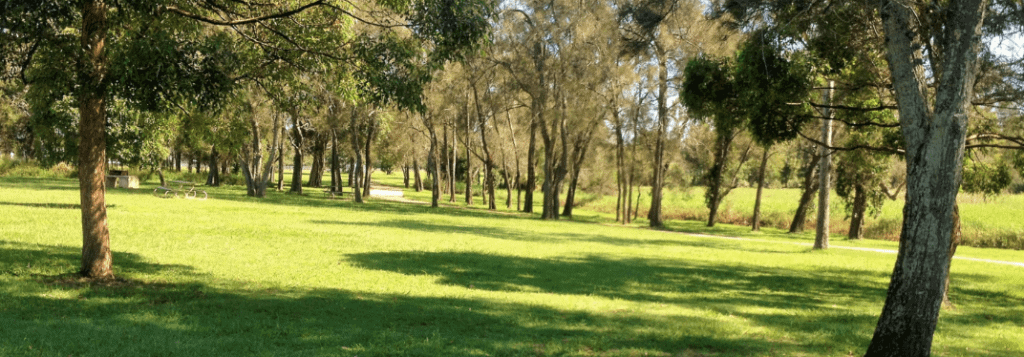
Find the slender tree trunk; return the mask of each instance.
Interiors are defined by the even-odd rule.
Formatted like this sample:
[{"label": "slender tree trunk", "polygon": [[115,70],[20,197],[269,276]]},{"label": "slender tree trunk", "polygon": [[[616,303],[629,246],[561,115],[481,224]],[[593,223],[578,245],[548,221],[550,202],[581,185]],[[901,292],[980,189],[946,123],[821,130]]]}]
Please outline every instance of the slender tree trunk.
[{"label": "slender tree trunk", "polygon": [[303,152],[302,148],[304,139],[300,129],[299,120],[296,115],[296,113],[291,113],[293,120],[293,126],[294,154],[291,187],[289,191],[301,195],[302,193],[303,161]]},{"label": "slender tree trunk", "polygon": [[[659,74],[659,89],[657,101],[658,109],[658,119],[659,123],[656,137],[654,159],[653,178],[652,176],[651,208],[648,214],[649,221],[651,227],[663,227],[664,223],[662,220],[662,191],[664,182],[664,174],[666,167],[664,156],[666,135],[669,122],[666,100],[668,85],[668,75],[666,54],[663,48],[658,44],[655,45],[658,54]],[[709,220],[709,226],[713,226],[715,221]],[[717,203],[714,208],[717,210]]]},{"label": "slender tree trunk", "polygon": [[367,137],[364,144],[364,155],[363,159],[364,161],[363,166],[364,170],[363,189],[363,196],[365,197],[370,196],[371,179],[373,170],[371,152],[372,142],[374,141],[376,133],[376,122],[374,121],[368,125]]},{"label": "slender tree trunk", "polygon": [[761,208],[762,196],[769,151],[771,146],[765,146],[763,149],[763,154],[758,176],[758,184],[752,221],[752,231],[759,231],[761,226]]},{"label": "slender tree trunk", "polygon": [[[281,140],[278,144],[278,156],[278,170],[277,185],[276,189],[278,192],[283,191],[284,187],[284,161],[284,141],[286,140]],[[284,128],[279,129],[282,131],[280,134],[282,138],[285,137]]]},{"label": "slender tree trunk", "polygon": [[848,238],[852,240],[858,240],[863,238],[863,229],[866,209],[867,207],[867,195],[864,186],[860,184],[856,184],[854,187],[854,197],[849,229]]},{"label": "slender tree trunk", "polygon": [[211,149],[209,164],[208,177],[206,183],[207,186],[220,186],[221,183],[219,175],[219,168],[218,159],[219,154],[216,149],[215,144]]},{"label": "slender tree trunk", "polygon": [[[822,128],[822,141],[826,146],[822,146],[820,149],[821,158],[819,172],[819,181],[817,223],[815,239],[813,249],[829,249],[830,211],[830,202],[832,157],[829,146],[831,146],[832,130],[831,110],[826,107]],[[829,88],[823,92],[823,101],[828,106],[832,102],[834,81],[829,81]]]},{"label": "slender tree trunk", "polygon": [[733,133],[717,132],[716,137],[714,162],[710,172],[709,185],[706,195],[706,200],[709,210],[708,227],[713,227],[716,222],[718,210],[723,197],[723,184],[725,168],[733,136]]},{"label": "slender tree trunk", "polygon": [[633,189],[634,167],[630,167],[629,173],[627,177],[626,183],[627,187],[623,190],[627,190],[626,195],[624,198],[626,202],[625,203],[625,207],[623,220],[623,224],[628,224],[632,222],[633,215],[631,215],[633,198]]},{"label": "slender tree trunk", "polygon": [[176,172],[181,172],[182,170],[182,153],[180,150],[176,150],[174,156],[175,163],[174,161],[174,163]]},{"label": "slender tree trunk", "polygon": [[363,203],[363,195],[361,181],[363,177],[362,174],[362,165],[359,138],[359,128],[357,124],[357,120],[355,110],[353,109],[350,122],[351,143],[354,155],[353,156],[354,161],[350,175],[350,184],[352,184],[354,197],[354,201],[358,203]]},{"label": "slender tree trunk", "polygon": [[436,130],[431,119],[430,114],[423,114],[424,125],[428,131],[430,143],[430,148],[428,154],[427,166],[433,177],[431,184],[432,193],[431,194],[431,207],[435,208],[439,207],[440,195],[441,197],[439,180],[440,174],[440,164],[438,139],[436,134]]},{"label": "slender tree trunk", "polygon": [[107,6],[103,0],[86,0],[81,3],[82,22],[81,37],[81,45],[84,53],[78,68],[78,79],[81,86],[79,99],[79,175],[83,238],[80,274],[86,277],[96,279],[113,279],[112,259],[105,202],[106,150],[105,130],[106,118],[106,79],[107,69],[105,45],[107,34]]},{"label": "slender tree trunk", "polygon": [[418,159],[414,158],[413,162],[414,180],[415,188],[416,192],[423,191],[424,188],[418,163]]},{"label": "slender tree trunk", "polygon": [[807,212],[812,202],[813,197],[818,187],[815,180],[816,166],[820,157],[815,153],[810,155],[803,172],[803,176],[802,191],[800,199],[792,221],[790,226],[789,233],[797,233],[803,231],[806,222]]},{"label": "slender tree trunk", "polygon": [[358,156],[358,151],[355,151],[354,155],[349,161],[348,182],[348,186],[354,189],[358,187],[355,182],[356,162],[355,156]]},{"label": "slender tree trunk", "polygon": [[522,211],[526,213],[532,213],[533,211],[534,192],[536,188],[536,138],[538,114],[534,114],[530,127],[530,138],[527,151],[527,174],[525,192]]},{"label": "slender tree trunk", "polygon": [[340,162],[338,154],[338,147],[337,132],[335,129],[331,129],[331,192],[341,192],[343,187],[341,181],[342,177],[341,172]]},{"label": "slender tree trunk", "polygon": [[[464,140],[466,156],[466,168],[465,193],[465,202],[468,206],[473,204],[473,192],[472,188],[473,184],[473,176],[468,173],[472,172],[471,145],[470,110],[469,112],[468,96],[465,108],[465,135]],[[480,115],[479,111],[479,106],[477,102],[477,112],[478,120]],[[475,85],[473,89],[474,101],[476,100]],[[481,131],[481,135],[483,135],[483,131]]]}]

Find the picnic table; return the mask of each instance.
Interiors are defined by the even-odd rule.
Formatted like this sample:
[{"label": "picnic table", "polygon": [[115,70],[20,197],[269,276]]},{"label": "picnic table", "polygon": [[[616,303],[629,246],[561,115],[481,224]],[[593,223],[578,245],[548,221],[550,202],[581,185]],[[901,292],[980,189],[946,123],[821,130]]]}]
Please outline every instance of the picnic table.
[{"label": "picnic table", "polygon": [[158,197],[167,198],[176,197],[180,196],[186,199],[196,199],[199,193],[203,193],[202,201],[208,198],[207,192],[203,190],[199,190],[195,189],[195,183],[188,181],[167,181],[166,186],[161,186],[154,189],[153,194]]}]

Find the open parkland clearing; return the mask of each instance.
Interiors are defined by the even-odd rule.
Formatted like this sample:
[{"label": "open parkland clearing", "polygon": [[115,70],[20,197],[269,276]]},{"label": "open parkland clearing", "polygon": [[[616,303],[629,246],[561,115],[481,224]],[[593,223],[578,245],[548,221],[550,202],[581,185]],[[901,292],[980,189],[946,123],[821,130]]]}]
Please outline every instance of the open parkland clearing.
[{"label": "open parkland clearing", "polygon": [[[116,281],[100,284],[77,279],[81,239],[77,180],[2,177],[0,189],[0,356],[218,355],[443,356],[846,356],[864,353],[883,303],[897,243],[878,240],[847,241],[835,236],[832,250],[811,251],[811,235],[788,235],[768,227],[761,233],[746,233],[746,227],[724,225],[700,235],[602,223],[602,214],[580,210],[581,221],[542,221],[528,214],[489,211],[450,204],[434,209],[422,204],[374,199],[359,205],[348,199],[326,199],[310,188],[303,197],[271,191],[264,200],[247,197],[243,186],[207,187],[208,200],[163,199],[151,195],[156,184],[145,182],[139,190],[108,189],[107,198]],[[956,307],[942,310],[932,352],[938,356],[1020,356],[1024,348],[1024,251],[961,247],[953,264],[951,295]],[[698,226],[676,221],[670,228],[693,229]],[[383,181],[397,185],[399,178],[381,176]]]}]

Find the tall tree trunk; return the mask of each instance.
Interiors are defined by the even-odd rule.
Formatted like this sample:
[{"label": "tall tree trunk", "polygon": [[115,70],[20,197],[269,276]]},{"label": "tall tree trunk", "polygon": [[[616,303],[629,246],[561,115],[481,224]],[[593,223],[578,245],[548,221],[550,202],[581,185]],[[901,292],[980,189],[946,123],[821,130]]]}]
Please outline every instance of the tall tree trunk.
[{"label": "tall tree trunk", "polygon": [[616,180],[617,186],[616,221],[626,224],[628,220],[627,206],[626,199],[627,192],[626,188],[628,184],[626,180],[625,149],[623,130],[623,124],[616,104],[612,112],[614,120],[614,124],[616,145],[616,165],[617,171]]},{"label": "tall tree trunk", "polygon": [[723,184],[725,168],[733,136],[733,133],[721,132],[717,132],[716,135],[714,162],[710,172],[709,185],[706,195],[706,202],[709,209],[708,227],[713,227],[716,222],[718,210],[723,197]]},{"label": "tall tree trunk", "polygon": [[860,184],[856,184],[854,187],[854,196],[849,229],[848,238],[852,240],[858,240],[863,238],[863,230],[867,205],[867,195],[864,186]]},{"label": "tall tree trunk", "polygon": [[335,129],[331,129],[331,192],[341,192],[343,187],[341,181],[342,177],[341,173],[340,160],[338,154],[338,147],[337,132]]},{"label": "tall tree trunk", "polygon": [[[277,144],[278,158],[277,162],[278,164],[278,170],[277,185],[276,189],[278,192],[283,191],[284,187],[284,161],[284,141],[286,140],[282,140]],[[285,137],[284,130],[286,129],[282,128],[280,134],[282,138]]]},{"label": "tall tree trunk", "polygon": [[311,152],[312,159],[310,175],[306,186],[319,188],[322,187],[322,180],[326,165],[325,158],[327,142],[327,137],[321,131],[316,131],[312,137],[313,145]]},{"label": "tall tree trunk", "polygon": [[[932,61],[932,71],[937,79],[935,87],[929,87],[930,81],[926,79],[922,49],[928,40],[919,35],[923,26],[913,8],[894,1],[882,0],[880,11],[886,38],[886,53],[900,114],[900,123],[906,146],[907,176],[907,193],[898,253],[885,303],[866,356],[929,356],[942,299],[945,280],[949,271],[949,256],[954,227],[953,217],[956,196],[960,186],[969,106],[973,93],[981,40],[981,28],[988,2],[984,0],[950,1],[940,13],[949,14],[935,45],[943,50],[941,62]],[[929,94],[935,92],[934,107],[929,104]]]},{"label": "tall tree trunk", "polygon": [[452,137],[449,168],[449,203],[456,203],[456,192],[457,170],[457,130],[455,126],[454,120],[452,120],[452,129],[451,133]]},{"label": "tall tree trunk", "polygon": [[562,215],[571,218],[573,209],[575,205],[575,194],[578,186],[579,176],[587,153],[594,128],[590,127],[574,143],[572,163],[572,170],[570,174],[570,182],[567,191],[565,203]]},{"label": "tall tree trunk", "polygon": [[429,114],[422,114],[424,125],[428,130],[430,145],[427,162],[428,172],[432,172],[433,179],[431,181],[431,207],[435,208],[439,207],[440,195],[440,186],[439,182],[440,170],[440,164],[438,139],[436,134],[436,130],[433,123],[432,116]]},{"label": "tall tree trunk", "polygon": [[758,174],[758,183],[752,222],[752,231],[759,231],[761,226],[761,208],[762,196],[769,151],[771,146],[765,146],[763,149],[762,159]]},{"label": "tall tree trunk", "polygon": [[363,158],[364,162],[363,166],[364,170],[363,187],[363,197],[370,196],[371,178],[373,170],[371,152],[372,142],[374,141],[376,133],[376,121],[371,121],[367,129],[367,137],[364,144],[364,156]]},{"label": "tall tree trunk", "polygon": [[298,194],[302,195],[302,180],[304,168],[303,167],[303,144],[304,139],[300,127],[299,120],[296,113],[292,112],[291,115],[293,119],[293,126],[294,154],[291,187],[289,191]]},{"label": "tall tree trunk", "polygon": [[180,150],[176,150],[175,153],[174,157],[175,163],[174,162],[176,172],[181,172],[182,170],[182,153]]},{"label": "tall tree trunk", "polygon": [[[824,145],[820,149],[821,158],[819,172],[819,179],[818,204],[816,234],[813,249],[829,249],[830,211],[830,202],[831,180],[832,160],[831,149],[827,146],[831,146],[832,130],[831,110],[826,107],[822,128],[822,135],[821,140]],[[822,100],[826,106],[831,104],[833,95],[834,81],[828,81],[829,88],[824,91]]]},{"label": "tall tree trunk", "polygon": [[209,160],[209,164],[208,177],[206,183],[207,186],[220,186],[219,168],[218,159],[219,154],[216,149],[215,145],[211,147],[211,152]]},{"label": "tall tree trunk", "polygon": [[363,177],[362,174],[362,165],[359,138],[359,128],[357,124],[357,117],[355,109],[352,110],[350,122],[351,143],[354,155],[353,156],[354,163],[350,172],[350,183],[353,187],[354,201],[358,203],[363,203],[362,194],[362,188],[361,181]]},{"label": "tall tree trunk", "polygon": [[348,176],[348,186],[354,189],[358,187],[355,182],[356,161],[355,156],[358,156],[358,151],[356,151],[354,156],[350,160],[348,167],[349,167]]},{"label": "tall tree trunk", "polygon": [[[472,94],[480,130],[481,143],[484,154],[484,158],[483,162],[484,168],[484,184],[482,197],[486,197],[488,209],[492,210],[496,210],[495,193],[495,179],[493,171],[494,165],[494,161],[488,144],[486,132],[487,125],[487,119],[484,114],[479,100],[475,81],[472,85]],[[467,116],[467,143],[469,142],[469,125]],[[467,144],[467,153],[469,149]]]},{"label": "tall tree trunk", "polygon": [[[471,126],[469,106],[467,96],[467,101],[465,105],[465,135],[464,140],[466,156],[466,168],[465,193],[465,202],[468,206],[473,204],[473,192],[472,188],[473,184],[473,176],[469,173],[474,171],[472,170],[471,147]],[[478,119],[481,114],[479,112],[479,106],[477,102],[476,108]],[[476,102],[475,84],[474,82],[473,92],[474,100]]]},{"label": "tall tree trunk", "polygon": [[404,186],[406,189],[410,188],[410,168],[408,164],[404,164],[401,166],[401,170],[403,177],[403,182]]},{"label": "tall tree trunk", "polygon": [[413,162],[414,180],[415,188],[416,192],[421,192],[424,188],[420,170],[418,163],[418,159],[414,158]]},{"label": "tall tree trunk", "polygon": [[[668,79],[667,60],[665,51],[660,44],[655,43],[655,48],[658,55],[659,75],[659,88],[657,101],[658,119],[658,127],[655,141],[654,164],[652,181],[651,202],[651,207],[648,215],[649,221],[651,227],[663,227],[664,223],[662,220],[662,192],[666,167],[664,156],[666,135],[669,122],[666,100],[668,85]],[[713,226],[715,221],[709,220],[709,226]],[[714,208],[717,210],[717,203]]]},{"label": "tall tree trunk", "polygon": [[809,159],[806,163],[804,172],[801,196],[792,221],[790,226],[789,233],[803,232],[807,217],[807,212],[811,204],[818,187],[815,174],[818,161],[820,158],[816,152],[809,155]]},{"label": "tall tree trunk", "polygon": [[84,54],[79,63],[78,76],[80,87],[79,101],[79,175],[83,238],[80,274],[88,278],[101,279],[110,279],[114,278],[105,203],[106,149],[105,125],[106,121],[106,84],[107,64],[105,46],[107,34],[107,6],[103,0],[86,0],[81,3],[82,22],[81,37],[81,44]]},{"label": "tall tree trunk", "polygon": [[534,191],[536,190],[536,138],[538,115],[543,115],[534,113],[531,121],[530,128],[530,138],[527,151],[527,174],[525,192],[522,212],[529,213],[533,212]]}]

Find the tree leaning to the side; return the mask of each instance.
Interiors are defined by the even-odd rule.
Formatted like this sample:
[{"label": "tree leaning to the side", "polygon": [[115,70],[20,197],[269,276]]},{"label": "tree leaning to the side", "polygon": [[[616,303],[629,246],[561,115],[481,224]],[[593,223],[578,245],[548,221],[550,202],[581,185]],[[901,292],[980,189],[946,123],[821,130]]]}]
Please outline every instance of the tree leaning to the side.
[{"label": "tree leaning to the side", "polygon": [[[988,5],[988,0],[955,0],[941,4],[928,4],[931,13],[946,18],[942,28],[934,33],[921,22],[917,9],[919,5],[890,0],[880,0],[879,7],[886,39],[885,48],[898,103],[901,127],[906,144],[907,192],[898,254],[884,306],[866,356],[929,356],[942,300],[945,278],[949,269],[948,257],[953,223],[953,208],[961,180],[967,123],[967,112],[972,96],[983,23]],[[935,76],[937,87],[929,89],[922,49],[930,45],[941,53],[941,60],[931,64],[930,72]],[[935,91],[933,103],[929,101],[931,89]]]}]

